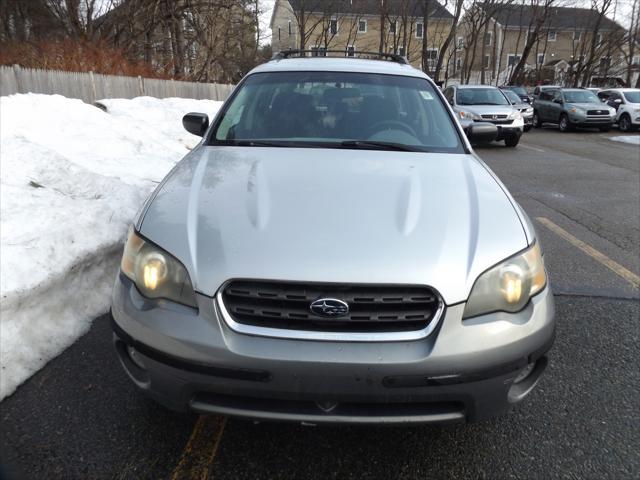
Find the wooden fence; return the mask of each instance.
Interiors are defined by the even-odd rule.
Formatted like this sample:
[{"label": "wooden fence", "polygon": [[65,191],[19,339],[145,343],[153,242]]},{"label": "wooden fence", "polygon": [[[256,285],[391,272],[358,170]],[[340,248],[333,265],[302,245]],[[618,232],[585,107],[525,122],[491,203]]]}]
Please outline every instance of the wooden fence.
[{"label": "wooden fence", "polygon": [[140,77],[130,77],[77,72],[69,72],[52,70],[26,69],[15,66],[0,66],[0,96],[18,93],[30,93],[58,94],[71,98],[77,98],[89,103],[105,98],[132,98],[140,96],[149,96],[159,98],[177,97],[199,99],[224,100],[229,96],[234,86],[229,84],[199,83],[170,80],[151,79]]}]

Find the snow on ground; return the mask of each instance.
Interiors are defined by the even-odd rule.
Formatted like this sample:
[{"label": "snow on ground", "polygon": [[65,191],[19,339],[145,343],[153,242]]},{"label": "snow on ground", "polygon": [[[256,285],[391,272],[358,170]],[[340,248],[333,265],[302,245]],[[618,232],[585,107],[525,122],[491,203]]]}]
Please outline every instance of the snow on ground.
[{"label": "snow on ground", "polygon": [[619,142],[628,143],[634,145],[639,145],[640,147],[640,135],[628,135],[624,136],[621,136],[609,137],[610,140]]},{"label": "snow on ground", "polygon": [[213,116],[222,103],[208,100],[137,98],[132,100],[112,99],[100,101],[107,107],[107,112],[81,101],[56,95],[25,94],[0,97],[0,324],[0,400],[14,391],[16,387],[87,331],[93,318],[108,311],[110,294],[127,228],[146,197],[176,162],[200,140],[184,130],[181,123],[182,114],[192,111],[201,111]]}]

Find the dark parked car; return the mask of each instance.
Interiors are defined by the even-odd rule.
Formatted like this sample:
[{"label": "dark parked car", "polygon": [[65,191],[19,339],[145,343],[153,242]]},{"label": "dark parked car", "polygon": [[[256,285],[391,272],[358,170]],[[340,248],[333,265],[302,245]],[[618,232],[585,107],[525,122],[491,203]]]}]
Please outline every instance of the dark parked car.
[{"label": "dark parked car", "polygon": [[616,110],[602,103],[594,93],[586,89],[572,88],[563,88],[552,90],[544,90],[534,102],[534,115],[533,119],[534,127],[539,128],[545,123],[553,123],[558,125],[560,130],[564,132],[569,131],[576,127],[598,128],[602,131],[609,131],[614,123]]},{"label": "dark parked car", "polygon": [[503,90],[508,90],[514,92],[523,102],[528,103],[532,103],[534,99],[531,95],[528,94],[527,90],[522,86],[518,86],[511,85],[507,86],[499,87]]}]

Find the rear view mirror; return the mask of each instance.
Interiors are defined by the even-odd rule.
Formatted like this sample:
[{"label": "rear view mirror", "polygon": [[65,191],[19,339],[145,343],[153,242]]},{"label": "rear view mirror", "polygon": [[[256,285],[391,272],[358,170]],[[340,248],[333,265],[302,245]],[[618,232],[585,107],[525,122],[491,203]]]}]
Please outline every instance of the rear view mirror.
[{"label": "rear view mirror", "polygon": [[621,104],[622,102],[622,100],[618,98],[616,99],[615,100],[614,98],[613,103],[617,104]]},{"label": "rear view mirror", "polygon": [[202,137],[206,131],[209,125],[209,119],[207,115],[202,113],[192,113],[185,114],[182,120],[183,126],[188,132],[198,136]]},{"label": "rear view mirror", "polygon": [[467,137],[472,144],[483,143],[489,143],[495,140],[498,134],[498,129],[496,125],[488,122],[475,122],[468,126],[465,130]]}]

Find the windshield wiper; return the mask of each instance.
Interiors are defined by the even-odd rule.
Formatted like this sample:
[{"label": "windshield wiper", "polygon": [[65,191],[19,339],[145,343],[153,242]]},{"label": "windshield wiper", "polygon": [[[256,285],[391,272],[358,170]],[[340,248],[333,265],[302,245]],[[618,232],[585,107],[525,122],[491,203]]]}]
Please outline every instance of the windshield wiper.
[{"label": "windshield wiper", "polygon": [[379,141],[359,140],[346,140],[339,143],[342,147],[358,149],[365,149],[388,150],[400,151],[419,152],[423,152],[426,150],[416,147],[414,147],[403,144],[392,142]]}]

